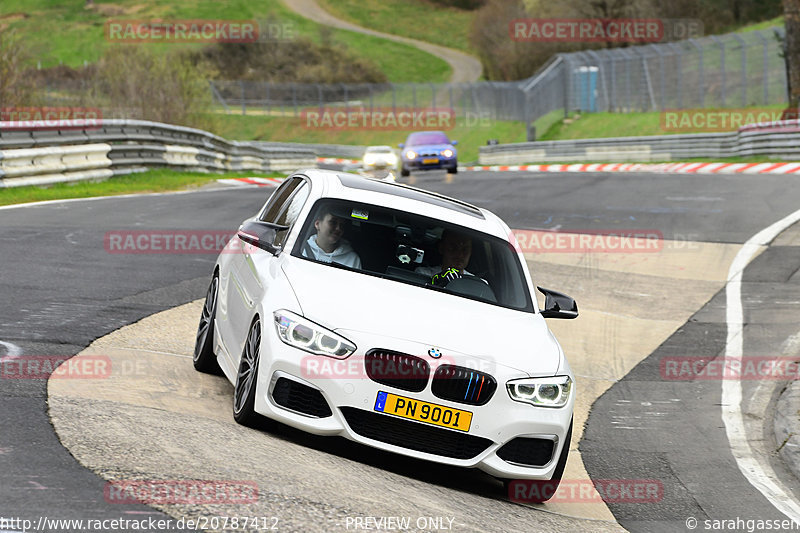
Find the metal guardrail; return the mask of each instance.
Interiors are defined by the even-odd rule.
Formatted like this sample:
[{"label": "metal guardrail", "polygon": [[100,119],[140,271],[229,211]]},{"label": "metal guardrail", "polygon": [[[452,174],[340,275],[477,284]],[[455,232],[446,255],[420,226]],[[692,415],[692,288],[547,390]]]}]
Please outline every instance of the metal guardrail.
[{"label": "metal guardrail", "polygon": [[800,120],[786,120],[744,126],[733,132],[609,138],[531,142],[485,146],[479,148],[479,161],[481,165],[513,165],[546,162],[629,162],[676,161],[694,158],[721,158],[755,156],[789,160],[800,160]]},{"label": "metal guardrail", "polygon": [[327,144],[316,144],[277,142],[251,141],[246,143],[256,147],[268,149],[291,148],[312,150],[317,157],[332,157],[348,159],[362,159],[367,146],[353,145]]},{"label": "metal guardrail", "polygon": [[0,187],[49,184],[59,182],[98,179],[140,171],[153,167],[164,167],[211,172],[249,170],[262,172],[287,171],[306,166],[316,166],[316,155],[311,149],[300,146],[281,146],[257,145],[247,142],[230,141],[202,130],[147,121],[113,119],[96,123],[89,121],[66,121],[57,125],[40,122],[20,123],[0,122]]}]

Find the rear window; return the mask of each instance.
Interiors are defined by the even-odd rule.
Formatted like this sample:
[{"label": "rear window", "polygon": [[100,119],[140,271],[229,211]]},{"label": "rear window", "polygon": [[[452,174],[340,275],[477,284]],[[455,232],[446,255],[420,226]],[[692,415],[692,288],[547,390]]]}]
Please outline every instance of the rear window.
[{"label": "rear window", "polygon": [[450,142],[448,138],[444,133],[438,132],[419,132],[409,135],[406,145],[411,146],[433,144],[449,144]]}]

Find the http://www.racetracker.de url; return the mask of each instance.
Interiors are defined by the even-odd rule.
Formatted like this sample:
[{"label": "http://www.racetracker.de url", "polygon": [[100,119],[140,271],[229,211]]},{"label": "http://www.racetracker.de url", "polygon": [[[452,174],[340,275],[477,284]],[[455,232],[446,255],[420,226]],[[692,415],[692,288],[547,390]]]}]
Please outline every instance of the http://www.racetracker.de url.
[{"label": "http://www.racetracker.de url", "polygon": [[30,531],[45,532],[72,531],[102,532],[109,531],[138,531],[142,533],[168,531],[193,531],[210,529],[219,530],[253,530],[278,531],[280,526],[280,521],[278,517],[270,516],[221,516],[172,519],[148,517],[144,518],[84,519],[64,519],[41,516],[34,520],[25,518],[7,517],[0,517],[0,531],[7,531],[25,533]]}]

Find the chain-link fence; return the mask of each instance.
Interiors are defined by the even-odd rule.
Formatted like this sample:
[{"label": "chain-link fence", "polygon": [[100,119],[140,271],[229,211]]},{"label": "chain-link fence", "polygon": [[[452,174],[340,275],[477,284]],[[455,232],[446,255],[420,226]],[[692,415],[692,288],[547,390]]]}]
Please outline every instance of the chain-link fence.
[{"label": "chain-link fence", "polygon": [[304,110],[319,108],[338,108],[352,110],[390,109],[396,111],[407,109],[425,109],[446,108],[452,110],[456,116],[477,116],[497,120],[521,120],[521,113],[524,108],[524,96],[517,83],[503,82],[456,83],[395,83],[373,84],[325,84],[271,83],[247,81],[211,81],[210,86],[217,103],[227,111],[245,114],[261,114],[299,116]]},{"label": "chain-link fence", "polygon": [[456,116],[532,122],[553,111],[598,111],[631,112],[694,108],[735,107],[782,104],[787,101],[786,71],[782,53],[783,28],[776,28],[643,46],[575,52],[557,55],[529,79],[518,82],[479,82],[464,84],[436,83],[335,84],[280,84],[239,81],[216,81],[210,83],[217,104],[229,112],[299,116],[304,109],[337,107],[350,110],[444,108],[452,109]]},{"label": "chain-link fence", "polygon": [[785,64],[782,55],[783,27],[770,30],[743,32],[670,43],[595,51],[586,51],[562,56],[571,81],[565,87],[570,109],[589,111],[609,111],[622,112],[693,108],[743,107],[786,103],[787,99]]}]

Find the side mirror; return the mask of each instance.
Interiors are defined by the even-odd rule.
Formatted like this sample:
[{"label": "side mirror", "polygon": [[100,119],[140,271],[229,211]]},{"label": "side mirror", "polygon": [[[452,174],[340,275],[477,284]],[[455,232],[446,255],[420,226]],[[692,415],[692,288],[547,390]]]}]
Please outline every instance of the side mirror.
[{"label": "side mirror", "polygon": [[544,307],[541,311],[541,315],[545,318],[554,318],[573,319],[578,316],[578,310],[576,302],[574,299],[562,293],[537,286],[538,290],[545,295],[545,302]]},{"label": "side mirror", "polygon": [[400,143],[399,142],[398,147],[402,149],[403,147],[404,149],[405,145],[404,143]]},{"label": "side mirror", "polygon": [[458,141],[456,140],[452,140],[450,144],[454,146],[458,144]]},{"label": "side mirror", "polygon": [[278,231],[287,230],[289,226],[285,226],[259,221],[252,220],[244,222],[236,234],[240,240],[276,255],[280,252],[281,248],[275,245],[274,242]]}]

